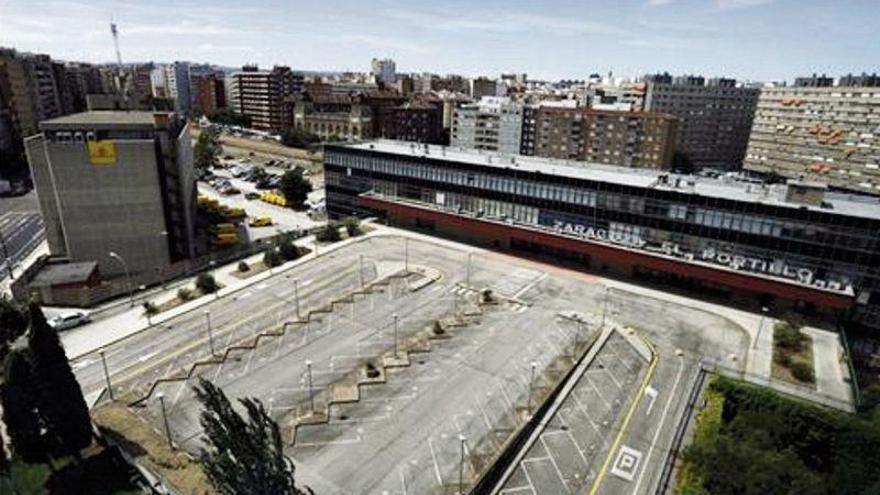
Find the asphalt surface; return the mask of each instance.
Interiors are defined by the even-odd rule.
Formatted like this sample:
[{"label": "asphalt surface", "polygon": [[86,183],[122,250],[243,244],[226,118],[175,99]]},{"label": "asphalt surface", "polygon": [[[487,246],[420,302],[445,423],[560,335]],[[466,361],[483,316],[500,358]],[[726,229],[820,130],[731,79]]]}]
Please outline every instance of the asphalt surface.
[{"label": "asphalt surface", "polygon": [[8,267],[11,262],[14,269],[22,269],[19,265],[27,256],[45,237],[45,232],[42,218],[37,202],[35,193],[31,192],[25,196],[13,198],[0,198],[0,241],[5,243],[5,252],[0,245],[0,280],[8,276]]},{"label": "asphalt surface", "polygon": [[637,390],[648,363],[619,333],[614,332],[604,344],[535,442],[499,492],[505,495],[584,493],[589,488],[608,453],[630,400]]},{"label": "asphalt surface", "polygon": [[[291,325],[283,336],[263,340],[254,350],[238,351],[223,364],[200,367],[198,373],[220,385],[231,398],[249,396],[262,399],[281,426],[288,452],[295,459],[298,480],[321,493],[457,493],[460,481],[466,490],[569,366],[573,343],[597,330],[606,294],[599,278],[496,253],[474,254],[470,268],[465,250],[414,240],[408,241],[409,263],[439,270],[442,279],[413,293],[403,281],[336,307],[332,313],[310,323]],[[619,324],[632,326],[655,345],[658,363],[646,371],[644,361],[632,356],[625,343],[613,341],[583,378],[583,394],[576,394],[588,412],[569,404],[551,424],[551,435],[540,443],[546,451],[529,457],[531,484],[513,484],[509,489],[537,493],[586,493],[646,493],[658,477],[676,419],[698,360],[704,356],[739,367],[747,348],[746,336],[735,325],[711,314],[616,290],[610,293],[606,316]],[[117,396],[140,397],[157,378],[178,376],[193,363],[211,355],[205,310],[210,310],[214,349],[252,340],[258,332],[275,329],[295,315],[292,279],[298,279],[301,310],[318,307],[360,286],[357,259],[364,255],[366,281],[401,269],[404,242],[398,237],[380,237],[347,246],[107,347],[106,358]],[[492,289],[503,302],[488,307],[464,327],[450,329],[444,339],[431,341],[430,351],[411,355],[411,366],[389,369],[386,383],[361,387],[359,402],[330,406],[328,423],[293,429],[294,420],[310,413],[312,398],[318,411],[325,407],[328,390],[394,350],[393,314],[399,315],[399,343],[424,334],[433,321],[475,307],[476,292],[463,286]],[[199,407],[192,396],[193,379],[161,384],[138,411],[162,432],[158,393],[165,397],[173,440],[190,453],[200,449]],[[105,384],[99,355],[93,352],[72,364],[86,394],[101,389]],[[574,327],[559,315],[574,311],[590,316],[586,327]],[[311,361],[311,384],[309,388],[307,360]]]}]

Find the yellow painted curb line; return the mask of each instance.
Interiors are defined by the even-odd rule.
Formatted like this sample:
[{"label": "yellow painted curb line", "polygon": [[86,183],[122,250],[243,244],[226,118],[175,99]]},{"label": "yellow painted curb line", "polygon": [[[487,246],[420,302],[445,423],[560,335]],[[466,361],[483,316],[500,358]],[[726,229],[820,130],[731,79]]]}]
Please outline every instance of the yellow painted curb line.
[{"label": "yellow painted curb line", "polygon": [[649,348],[652,354],[652,359],[645,377],[642,382],[637,395],[633,400],[622,425],[603,464],[598,473],[589,491],[589,495],[596,495],[609,465],[614,455],[618,449],[631,419],[637,408],[652,376],[659,358],[653,346],[650,342],[639,334],[639,336]]}]

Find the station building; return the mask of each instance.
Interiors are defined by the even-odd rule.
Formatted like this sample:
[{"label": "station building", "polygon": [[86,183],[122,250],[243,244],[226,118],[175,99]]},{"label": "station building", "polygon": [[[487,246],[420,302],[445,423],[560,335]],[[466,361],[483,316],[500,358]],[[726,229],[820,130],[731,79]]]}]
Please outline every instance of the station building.
[{"label": "station building", "polygon": [[880,328],[880,199],[828,191],[823,185],[796,181],[773,185],[713,179],[544,158],[505,155],[454,148],[379,140],[365,143],[327,146],[324,154],[328,211],[331,216],[381,215],[391,222],[500,249],[543,255],[575,263],[588,270],[649,281],[731,301],[741,305],[828,314]]}]

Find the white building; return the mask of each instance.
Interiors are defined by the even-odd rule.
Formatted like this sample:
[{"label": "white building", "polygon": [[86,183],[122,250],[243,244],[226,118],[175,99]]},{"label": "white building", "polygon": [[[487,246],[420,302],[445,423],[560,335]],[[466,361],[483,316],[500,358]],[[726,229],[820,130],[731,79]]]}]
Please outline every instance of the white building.
[{"label": "white building", "polygon": [[483,97],[479,102],[460,106],[455,110],[452,128],[451,145],[458,147],[492,151],[509,154],[519,154],[522,135],[523,105],[511,101],[509,97]]}]

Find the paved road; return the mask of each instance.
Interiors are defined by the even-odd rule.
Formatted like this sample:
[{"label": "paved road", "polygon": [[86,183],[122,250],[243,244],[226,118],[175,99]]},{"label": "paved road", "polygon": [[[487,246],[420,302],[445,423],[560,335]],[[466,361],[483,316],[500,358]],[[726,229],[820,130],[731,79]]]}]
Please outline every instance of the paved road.
[{"label": "paved road", "polygon": [[21,268],[17,265],[43,240],[45,233],[42,217],[39,212],[29,211],[14,211],[3,213],[0,217],[0,280],[7,276],[10,263],[14,269]]}]

